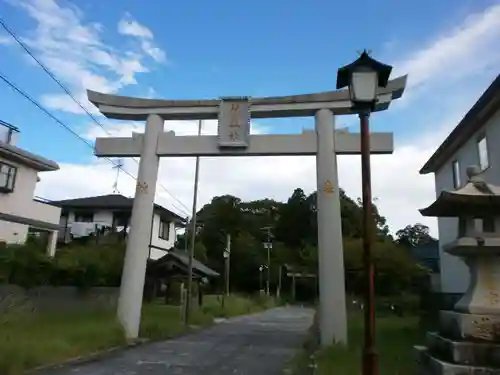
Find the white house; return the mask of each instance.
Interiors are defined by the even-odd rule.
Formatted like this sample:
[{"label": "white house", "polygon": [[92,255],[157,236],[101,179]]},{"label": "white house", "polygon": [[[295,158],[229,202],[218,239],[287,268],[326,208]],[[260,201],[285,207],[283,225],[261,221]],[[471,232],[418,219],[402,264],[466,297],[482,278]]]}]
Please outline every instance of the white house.
[{"label": "white house", "polygon": [[37,173],[47,171],[54,171],[59,169],[58,164],[52,161],[26,151],[15,146],[19,133],[19,129],[0,120],[0,242],[21,244],[26,241],[29,230],[48,232],[48,253],[54,253],[57,240],[57,232],[59,228],[59,220],[61,209],[49,203],[34,198],[34,192],[37,183],[40,179]]},{"label": "white house", "polygon": [[[493,184],[500,184],[500,75],[499,75],[425,164],[420,171],[420,174],[435,173],[435,181],[436,197],[445,189],[454,189],[462,186],[467,182],[465,170],[468,166],[479,165],[485,180]],[[441,283],[440,287],[442,293],[449,294],[464,293],[469,283],[469,272],[462,260],[446,253],[440,247]],[[438,218],[438,225],[440,246],[457,237],[459,227],[457,218]]]},{"label": "white house", "polygon": [[[122,230],[127,231],[129,226],[133,203],[133,198],[129,198],[119,194],[106,195],[54,201],[52,203],[62,208],[60,219],[61,232],[64,236],[72,230],[70,229],[80,223],[91,223],[110,227],[112,231]],[[178,215],[155,203],[152,221],[152,227],[150,243],[150,259],[156,259],[161,258],[174,246],[176,238],[176,226],[183,226],[184,219]]]}]

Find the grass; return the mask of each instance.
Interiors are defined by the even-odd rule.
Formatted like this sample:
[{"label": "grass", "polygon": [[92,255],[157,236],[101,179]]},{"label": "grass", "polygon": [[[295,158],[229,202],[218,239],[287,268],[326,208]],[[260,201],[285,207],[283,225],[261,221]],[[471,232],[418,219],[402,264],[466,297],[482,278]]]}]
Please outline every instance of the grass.
[{"label": "grass", "polygon": [[[334,375],[361,375],[361,365],[363,341],[363,315],[356,313],[349,316],[349,342],[347,347],[336,345],[315,351],[315,344],[318,339],[312,328],[303,347],[288,365],[289,373],[295,374]],[[419,318],[414,316],[400,317],[386,315],[377,317],[377,338],[376,345],[379,356],[379,373],[389,375],[400,375],[414,373],[415,358],[413,348],[415,344],[421,343],[425,335],[419,324]],[[314,365],[315,371],[311,370]]]},{"label": "grass", "polygon": [[[381,316],[377,318],[377,340],[376,344],[379,357],[379,372],[388,375],[397,375],[414,373],[414,358],[413,345],[421,343],[423,338],[423,333],[419,325],[419,317],[412,317]],[[336,346],[321,350],[315,354],[315,361],[317,365],[316,375],[357,375],[361,374],[361,354],[363,342],[363,316],[357,313],[349,318],[349,343],[348,347]]]},{"label": "grass", "polygon": [[[16,312],[0,315],[0,375],[13,375],[22,374],[25,370],[47,364],[57,363],[68,359],[113,347],[125,345],[125,339],[121,328],[116,319],[114,311],[98,311],[90,312],[54,313]],[[179,307],[152,303],[143,306],[140,336],[155,340],[166,339],[183,333],[190,328],[181,323]],[[190,325],[203,327],[211,324],[214,317],[240,315],[262,310],[272,306],[269,302],[237,296],[231,296],[226,298],[224,310],[215,296],[206,296],[203,308],[193,308]]]},{"label": "grass", "polygon": [[223,317],[227,318],[240,315],[249,314],[257,312],[274,307],[275,305],[273,299],[266,296],[255,297],[250,299],[239,295],[232,295],[225,297],[224,307],[222,307],[222,297],[213,295],[205,297],[202,312],[215,317]]}]

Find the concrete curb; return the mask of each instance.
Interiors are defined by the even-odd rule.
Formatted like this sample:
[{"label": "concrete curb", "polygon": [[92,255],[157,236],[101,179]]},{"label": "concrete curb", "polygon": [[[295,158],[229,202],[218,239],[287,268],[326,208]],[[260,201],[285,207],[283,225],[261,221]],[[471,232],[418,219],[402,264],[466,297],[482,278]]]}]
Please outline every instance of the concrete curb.
[{"label": "concrete curb", "polygon": [[126,344],[125,345],[112,347],[104,350],[93,352],[89,354],[75,357],[67,359],[61,362],[43,365],[33,368],[25,372],[26,375],[34,375],[43,371],[53,370],[68,366],[73,366],[88,363],[94,362],[103,359],[108,358],[112,355],[118,352],[127,350],[147,343],[151,343],[152,341],[148,339],[140,339],[135,342]]}]

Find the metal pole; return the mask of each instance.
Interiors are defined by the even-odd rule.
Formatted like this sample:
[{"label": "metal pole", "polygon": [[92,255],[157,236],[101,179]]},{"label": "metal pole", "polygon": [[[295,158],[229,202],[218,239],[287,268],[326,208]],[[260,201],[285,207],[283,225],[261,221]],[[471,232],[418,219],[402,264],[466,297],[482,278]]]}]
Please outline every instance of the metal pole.
[{"label": "metal pole", "polygon": [[226,295],[229,296],[230,288],[230,257],[231,251],[230,253],[231,243],[231,235],[228,233],[226,237],[226,244],[227,242],[226,249],[227,253],[226,262],[226,273],[225,271],[226,277]]},{"label": "metal pole", "polygon": [[[188,237],[187,224],[185,228],[184,235],[184,241],[186,255],[188,252],[188,239],[187,235]],[[188,221],[189,221],[189,217],[186,217],[186,225]]]},{"label": "metal pole", "polygon": [[263,271],[262,267],[259,267],[259,292],[262,291],[263,288],[262,287],[263,282],[262,271]]},{"label": "metal pole", "polygon": [[[191,304],[192,292],[192,266],[194,254],[196,233],[196,226],[197,200],[198,190],[199,170],[199,166],[200,158],[198,155],[196,158],[194,184],[193,203],[192,207],[191,244],[189,255],[188,266],[188,272],[187,291],[186,296],[185,319],[185,324],[189,324],[189,320]],[[202,126],[202,120],[199,120],[198,129],[198,136],[202,135],[201,134]]]},{"label": "metal pole", "polygon": [[370,151],[369,116],[369,112],[360,113],[361,143],[362,194],[363,216],[363,260],[365,275],[365,298],[364,321],[364,338],[363,361],[363,375],[378,375],[378,356],[375,346],[375,301],[374,278],[374,266],[372,256],[373,224],[372,205],[371,178]]},{"label": "metal pole", "polygon": [[281,291],[282,279],[282,265],[280,265],[279,268],[278,286],[277,289],[277,298],[280,298]]},{"label": "metal pole", "polygon": [[270,293],[270,250],[268,246],[268,251],[267,268],[267,294],[269,297]]}]

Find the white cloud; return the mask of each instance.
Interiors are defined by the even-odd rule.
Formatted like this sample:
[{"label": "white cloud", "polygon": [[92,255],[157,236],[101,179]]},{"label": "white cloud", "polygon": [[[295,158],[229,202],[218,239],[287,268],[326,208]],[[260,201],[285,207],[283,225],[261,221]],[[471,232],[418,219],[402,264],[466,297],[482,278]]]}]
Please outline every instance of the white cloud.
[{"label": "white cloud", "polygon": [[124,35],[128,35],[137,37],[151,39],[153,38],[153,34],[150,29],[139,23],[133,19],[129,13],[126,13],[123,18],[119,21],[118,26],[118,32]]},{"label": "white cloud", "polygon": [[[156,51],[158,61],[162,54],[155,50],[152,43],[150,47],[154,52],[141,52],[141,46],[135,51],[126,51],[118,50],[105,43],[103,35],[103,28],[101,24],[87,21],[85,15],[74,5],[53,0],[24,0],[20,1],[10,1],[11,4],[24,10],[36,23],[36,27],[28,36],[22,35],[24,42],[34,51],[36,55],[75,95],[87,110],[96,111],[87,100],[85,90],[89,89],[108,93],[117,91],[125,86],[137,84],[137,74],[150,71],[143,63],[144,53],[150,55]],[[82,109],[62,92],[56,93],[45,93],[42,97],[42,103],[50,108],[75,113],[83,113]],[[152,34],[149,38],[151,44]]]},{"label": "white cloud", "polygon": [[158,62],[162,62],[166,61],[166,53],[160,48],[154,44],[153,40],[154,36],[151,30],[145,26],[136,21],[132,17],[129,13],[125,13],[125,14],[118,24],[118,32],[123,35],[133,36],[139,39],[141,47],[144,53],[145,53]]},{"label": "white cloud", "polygon": [[429,86],[449,85],[458,80],[463,81],[483,72],[484,70],[493,68],[497,70],[500,63],[500,50],[497,45],[500,38],[500,4],[495,4],[479,13],[473,14],[468,17],[454,29],[446,32],[431,41],[424,47],[412,53],[403,60],[394,63],[396,74],[409,74],[409,89],[431,90]]},{"label": "white cloud", "polygon": [[13,44],[13,40],[12,38],[8,36],[0,35],[0,45],[9,45]]},{"label": "white cloud", "polygon": [[154,45],[151,41],[147,40],[142,40],[141,42],[141,46],[144,52],[146,53],[157,62],[162,62],[166,61],[166,55],[164,51],[158,47]]},{"label": "white cloud", "polygon": [[[435,37],[433,41],[402,58],[395,65],[401,73],[409,73],[410,85],[404,96],[411,97],[417,92],[432,96],[434,87],[441,86],[440,99],[433,102],[436,110],[443,106],[447,97],[453,98],[462,97],[468,87],[467,78],[481,74],[499,62],[499,51],[496,45],[500,32],[500,6],[495,5],[478,14],[469,17],[454,30]],[[430,226],[433,234],[437,234],[436,220],[421,217],[417,210],[428,205],[435,198],[433,176],[418,176],[419,169],[471,104],[464,100],[451,99],[457,104],[447,118],[429,119],[435,123],[431,133],[403,142],[396,139],[396,149],[393,155],[372,157],[372,173],[373,193],[382,214],[386,216],[392,229],[396,230],[410,223],[422,222]],[[316,178],[313,157],[262,157],[258,158],[201,158],[199,208],[214,196],[228,193],[247,199],[269,197],[284,201],[296,187],[303,187],[307,192],[314,190]],[[53,199],[111,193],[115,174],[110,164],[101,161],[87,165],[62,165],[61,171],[44,174],[38,186],[37,194]],[[158,186],[158,202],[179,213],[190,214],[194,168],[194,158],[166,158],[161,163],[159,182],[185,204],[185,209]],[[343,156],[339,158],[339,183],[351,197],[358,197],[361,193],[359,157]],[[143,130],[143,124],[110,122],[105,125],[114,136]],[[178,135],[196,133],[196,122],[172,122],[166,124],[166,128],[175,130]],[[118,186],[124,195],[133,195],[135,182],[122,173]],[[129,22],[127,31],[141,40],[151,40],[146,31]],[[85,136],[91,139],[105,134],[101,129],[91,127]],[[207,121],[204,130],[204,134],[214,134],[217,124],[213,121]],[[125,165],[126,170],[136,175],[137,166],[128,160]],[[81,175],[92,184],[79,183]],[[255,131],[266,132],[267,130],[255,126]],[[447,89],[446,83],[455,83]],[[411,111],[408,105],[403,111]],[[104,85],[106,81],[94,83]]]}]

